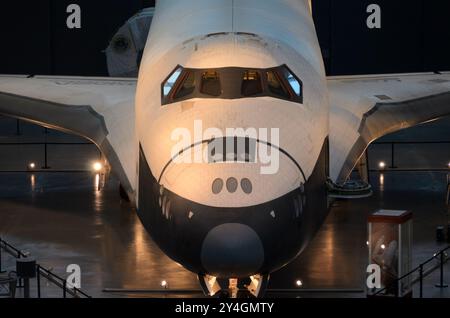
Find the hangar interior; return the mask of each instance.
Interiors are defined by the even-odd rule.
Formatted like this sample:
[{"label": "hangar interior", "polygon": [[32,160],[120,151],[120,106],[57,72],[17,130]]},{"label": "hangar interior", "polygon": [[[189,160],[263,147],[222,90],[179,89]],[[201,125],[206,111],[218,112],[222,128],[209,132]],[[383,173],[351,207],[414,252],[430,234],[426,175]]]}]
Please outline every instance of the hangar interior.
[{"label": "hangar interior", "polygon": [[[0,238],[35,257],[42,265],[61,277],[65,277],[67,264],[79,264],[83,269],[83,291],[94,297],[123,297],[200,296],[197,277],[166,257],[147,234],[129,204],[120,198],[118,181],[113,177],[92,172],[92,164],[103,159],[96,146],[84,139],[6,117],[0,117]],[[450,163],[449,117],[391,134],[375,142],[368,149],[366,171],[374,193],[369,199],[333,201],[330,215],[318,235],[298,260],[272,275],[268,294],[283,297],[366,297],[366,283],[368,215],[379,209],[409,210],[413,212],[413,267],[417,266],[448,245],[447,237],[439,237],[438,227],[443,226],[446,233],[450,220],[448,198]],[[446,16],[450,9],[450,3],[416,0],[404,1],[351,1],[313,0],[313,14],[328,75],[376,74],[450,71],[450,65],[450,21]],[[87,1],[47,0],[28,4],[25,10],[20,3],[3,3],[0,12],[0,31],[7,48],[1,53],[0,74],[27,74],[93,76],[108,76],[108,67],[105,51],[119,28],[132,16],[141,10],[154,5],[154,1]],[[424,279],[423,297],[450,297],[450,289],[434,287],[440,280],[439,270],[434,270]],[[78,30],[66,29],[66,7],[77,2],[83,9],[83,27]],[[367,7],[374,2],[381,8],[381,28],[367,27]],[[48,282],[43,290],[47,297],[60,297],[61,289]],[[7,270],[15,267],[15,258],[2,254],[2,268]],[[450,282],[450,268],[447,263],[444,269],[446,280]],[[414,298],[420,294],[418,282],[413,288]],[[36,281],[32,281],[31,294],[37,294]],[[24,289],[18,288],[17,296],[24,296]],[[108,19],[100,19],[107,12]],[[431,267],[439,263],[434,260]]]}]

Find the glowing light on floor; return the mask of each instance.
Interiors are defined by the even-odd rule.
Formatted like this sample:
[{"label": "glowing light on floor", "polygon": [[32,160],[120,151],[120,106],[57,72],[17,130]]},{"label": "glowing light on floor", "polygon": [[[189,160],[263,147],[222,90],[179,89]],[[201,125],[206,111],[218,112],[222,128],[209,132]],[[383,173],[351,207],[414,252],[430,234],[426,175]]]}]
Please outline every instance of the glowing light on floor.
[{"label": "glowing light on floor", "polygon": [[303,286],[303,282],[301,280],[297,280],[296,282],[296,286],[298,287],[302,287]]},{"label": "glowing light on floor", "polygon": [[36,168],[36,164],[34,162],[30,162],[32,163],[29,163],[28,167],[30,170],[34,170]]},{"label": "glowing light on floor", "polygon": [[382,161],[379,163],[379,168],[381,169],[385,169],[386,167],[386,163]]},{"label": "glowing light on floor", "polygon": [[97,191],[100,191],[100,175],[98,174],[96,174],[95,179],[95,187]]},{"label": "glowing light on floor", "polygon": [[161,281],[161,287],[167,289],[168,287],[168,282],[166,280],[162,280],[164,281]]},{"label": "glowing light on floor", "polygon": [[33,192],[35,191],[36,183],[35,176],[33,173],[30,178],[31,184],[31,188]]},{"label": "glowing light on floor", "polygon": [[94,171],[95,172],[99,172],[103,170],[103,165],[99,162],[95,162],[92,167]]}]

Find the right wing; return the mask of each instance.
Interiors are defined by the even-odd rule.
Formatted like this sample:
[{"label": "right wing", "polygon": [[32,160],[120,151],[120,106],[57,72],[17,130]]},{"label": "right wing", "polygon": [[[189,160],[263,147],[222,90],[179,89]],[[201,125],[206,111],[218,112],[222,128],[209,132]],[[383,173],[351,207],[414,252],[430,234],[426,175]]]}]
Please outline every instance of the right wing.
[{"label": "right wing", "polygon": [[134,199],[136,180],[136,171],[135,167],[137,152],[137,145],[135,135],[135,99],[136,79],[93,78],[77,77],[35,77],[4,75],[0,75],[0,114],[35,123],[50,128],[78,135],[90,140],[97,145],[110,164],[113,172],[118,178],[132,201]]},{"label": "right wing", "polygon": [[328,83],[330,102],[330,176],[333,181],[340,183],[345,181],[370,143],[387,134],[441,117],[450,115],[450,72],[436,73],[376,75],[328,77]]}]

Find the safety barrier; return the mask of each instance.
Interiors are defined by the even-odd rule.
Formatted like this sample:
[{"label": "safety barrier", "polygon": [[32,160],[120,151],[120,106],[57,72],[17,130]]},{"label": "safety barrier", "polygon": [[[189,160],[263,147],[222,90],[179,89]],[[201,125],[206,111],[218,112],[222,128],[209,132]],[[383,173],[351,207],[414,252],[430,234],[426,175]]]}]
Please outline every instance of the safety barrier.
[{"label": "safety barrier", "polygon": [[[41,286],[41,279],[44,278],[46,279],[54,285],[62,290],[62,297],[65,298],[69,295],[75,298],[79,298],[83,297],[88,298],[92,298],[80,289],[72,286],[68,286],[67,280],[53,273],[49,270],[38,264],[36,264],[37,293],[37,297],[40,298],[42,297]],[[6,252],[13,257],[17,259],[23,258],[27,258],[27,255],[7,242],[0,238],[0,272],[5,272],[2,268],[2,251]],[[19,278],[18,288],[23,287],[20,279]]]},{"label": "safety barrier", "polygon": [[389,288],[398,284],[403,280],[407,278],[411,278],[415,274],[418,272],[418,277],[412,280],[413,283],[419,281],[419,297],[423,299],[423,281],[425,277],[435,270],[435,268],[430,269],[426,274],[424,270],[425,266],[434,260],[439,259],[440,277],[440,282],[435,286],[439,288],[445,288],[449,286],[444,283],[444,264],[449,260],[448,256],[446,252],[450,249],[450,245],[444,249],[434,255],[426,261],[422,263],[414,269],[408,273],[395,280],[391,283],[373,294],[373,296],[380,296],[384,292],[388,290]]}]

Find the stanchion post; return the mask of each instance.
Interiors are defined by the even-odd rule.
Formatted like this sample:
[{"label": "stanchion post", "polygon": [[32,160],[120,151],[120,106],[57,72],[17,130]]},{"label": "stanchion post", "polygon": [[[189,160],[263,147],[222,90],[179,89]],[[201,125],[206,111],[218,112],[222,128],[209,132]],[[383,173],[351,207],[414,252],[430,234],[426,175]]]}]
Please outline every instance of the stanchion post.
[{"label": "stanchion post", "polygon": [[394,169],[398,168],[395,165],[395,144],[393,141],[391,144],[391,166],[389,168]]},{"label": "stanchion post", "polygon": [[441,251],[440,256],[440,283],[435,285],[437,286],[435,287],[442,288],[447,288],[448,286],[448,285],[444,283],[444,259],[445,255],[444,251]]},{"label": "stanchion post", "polygon": [[38,265],[36,265],[36,269],[37,283],[37,294],[38,298],[41,298],[41,289],[40,272],[40,266]]},{"label": "stanchion post", "polygon": [[7,271],[3,271],[2,266],[2,240],[0,237],[0,273],[4,273]]},{"label": "stanchion post", "polygon": [[420,277],[420,298],[423,298],[423,265],[420,265],[419,273]]}]

